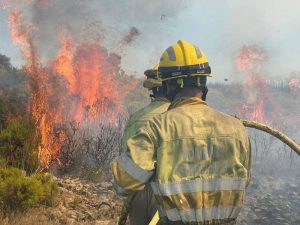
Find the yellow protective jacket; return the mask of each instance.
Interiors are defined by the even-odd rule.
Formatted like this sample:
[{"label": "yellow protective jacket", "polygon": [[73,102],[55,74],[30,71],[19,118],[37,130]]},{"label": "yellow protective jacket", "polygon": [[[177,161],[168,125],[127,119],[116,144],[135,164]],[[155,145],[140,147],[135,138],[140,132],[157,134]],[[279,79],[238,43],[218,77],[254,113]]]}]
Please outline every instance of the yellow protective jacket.
[{"label": "yellow protective jacket", "polygon": [[155,117],[147,123],[145,127],[140,128],[137,134],[127,141],[127,150],[113,162],[113,170],[115,181],[119,186],[128,191],[140,190],[146,182],[150,182],[159,205],[159,211],[160,217],[168,217],[170,221],[198,222],[236,218],[243,204],[244,193],[246,186],[250,179],[251,153],[250,143],[246,129],[239,120],[208,107],[206,103],[199,98],[182,98],[173,102],[167,112]]},{"label": "yellow protective jacket", "polygon": [[[122,142],[122,150],[127,151],[127,142],[129,138],[134,136],[141,127],[145,126],[147,122],[153,118],[153,117],[163,113],[166,112],[170,104],[170,102],[167,98],[163,97],[158,97],[154,99],[153,99],[150,104],[134,113],[131,115],[126,125],[123,133]],[[115,183],[114,182],[114,187],[118,194],[123,195],[129,194],[127,193],[129,192],[123,189]],[[140,190],[143,189],[144,185],[138,189]]]}]

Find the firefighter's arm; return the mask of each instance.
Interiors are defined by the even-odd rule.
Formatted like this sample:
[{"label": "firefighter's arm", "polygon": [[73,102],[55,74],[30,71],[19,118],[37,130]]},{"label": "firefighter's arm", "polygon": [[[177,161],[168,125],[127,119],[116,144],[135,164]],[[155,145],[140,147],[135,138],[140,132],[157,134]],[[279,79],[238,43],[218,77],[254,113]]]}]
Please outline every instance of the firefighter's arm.
[{"label": "firefighter's arm", "polygon": [[154,135],[150,133],[148,129],[144,128],[140,128],[136,135],[128,139],[127,144],[127,150],[122,152],[122,154],[113,161],[112,169],[114,178],[114,187],[116,191],[119,195],[127,195],[135,191],[143,190],[145,185],[152,177],[154,173],[155,167],[156,157],[154,152],[155,144]]},{"label": "firefighter's arm", "polygon": [[249,138],[248,152],[246,161],[247,177],[246,187],[248,187],[251,181],[251,174],[252,158],[252,152],[250,139]]}]

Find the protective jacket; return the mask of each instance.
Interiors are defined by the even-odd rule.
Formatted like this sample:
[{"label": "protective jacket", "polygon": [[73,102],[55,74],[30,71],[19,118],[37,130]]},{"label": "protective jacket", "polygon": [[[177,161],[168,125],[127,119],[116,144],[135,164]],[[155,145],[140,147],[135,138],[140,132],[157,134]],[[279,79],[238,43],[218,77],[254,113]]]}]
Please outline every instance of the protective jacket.
[{"label": "protective jacket", "polygon": [[[132,114],[129,119],[124,130],[122,140],[122,150],[126,152],[127,150],[127,142],[129,138],[134,136],[140,128],[146,125],[146,123],[154,117],[167,111],[168,108],[170,104],[170,102],[167,98],[163,97],[157,97],[152,100],[150,104],[149,104],[145,107]],[[124,190],[123,190],[115,183],[114,182],[114,186],[117,192],[121,195],[125,195],[129,193]],[[144,186],[140,188],[138,190],[142,190]]]},{"label": "protective jacket", "polygon": [[159,205],[159,211],[160,217],[167,217],[169,221],[202,222],[236,218],[243,204],[244,191],[250,178],[251,150],[247,131],[239,120],[208,107],[206,103],[199,98],[182,98],[173,101],[167,112],[153,118],[143,127],[139,129],[138,133],[127,141],[127,150],[113,162],[113,171],[116,183],[124,190],[137,190],[143,187],[145,183],[150,182],[154,193]]}]

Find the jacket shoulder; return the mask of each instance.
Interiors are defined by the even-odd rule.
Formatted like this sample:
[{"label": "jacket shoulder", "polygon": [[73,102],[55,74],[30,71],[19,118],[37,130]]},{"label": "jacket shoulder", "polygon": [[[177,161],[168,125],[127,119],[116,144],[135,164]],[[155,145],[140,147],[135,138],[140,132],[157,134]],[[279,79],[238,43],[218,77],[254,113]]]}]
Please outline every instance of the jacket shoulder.
[{"label": "jacket shoulder", "polygon": [[153,117],[154,116],[157,114],[160,114],[164,112],[168,109],[169,103],[167,102],[160,102],[156,101],[158,102],[152,102],[148,104],[148,105],[137,111],[131,115],[128,122],[130,123],[136,121],[144,120],[149,116]]},{"label": "jacket shoulder", "polygon": [[235,116],[228,115],[224,113],[209,107],[208,106],[208,110],[212,116],[211,117],[212,121],[217,129],[218,130],[221,132],[223,132],[231,134],[235,134],[235,136],[238,136],[243,139],[247,139],[248,141],[248,134],[247,130],[243,124],[242,121],[237,118],[233,117]]},{"label": "jacket shoulder", "polygon": [[172,133],[174,130],[186,133],[193,134],[193,130],[195,127],[203,129],[203,133],[205,130],[210,131],[216,136],[234,136],[241,140],[248,140],[248,134],[246,129],[240,120],[234,117],[218,111],[208,106],[199,108],[191,107],[180,107],[169,110],[159,115],[154,117],[150,121],[151,126],[155,126],[157,129],[166,131],[168,133]]}]

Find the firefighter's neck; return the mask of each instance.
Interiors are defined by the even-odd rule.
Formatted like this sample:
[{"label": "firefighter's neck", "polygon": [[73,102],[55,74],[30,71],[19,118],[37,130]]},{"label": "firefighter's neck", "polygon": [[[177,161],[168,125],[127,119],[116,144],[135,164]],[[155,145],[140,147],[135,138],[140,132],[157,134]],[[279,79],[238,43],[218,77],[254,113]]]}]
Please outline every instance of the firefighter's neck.
[{"label": "firefighter's neck", "polygon": [[196,97],[200,98],[201,100],[202,98],[202,91],[195,87],[185,87],[176,95],[174,100],[178,99],[179,98]]},{"label": "firefighter's neck", "polygon": [[166,98],[166,96],[162,94],[158,93],[154,95],[154,98]]}]

